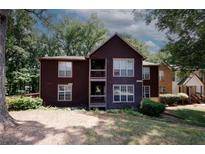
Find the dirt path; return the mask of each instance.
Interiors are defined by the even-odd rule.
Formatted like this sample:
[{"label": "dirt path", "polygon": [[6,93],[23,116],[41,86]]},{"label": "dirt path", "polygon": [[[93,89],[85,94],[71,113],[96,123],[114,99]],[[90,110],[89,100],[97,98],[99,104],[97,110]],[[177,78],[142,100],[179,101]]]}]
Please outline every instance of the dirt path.
[{"label": "dirt path", "polygon": [[86,114],[81,111],[70,111],[56,110],[52,111],[40,110],[35,110],[31,111],[10,112],[10,114],[16,119],[20,125],[15,128],[15,130],[11,129],[7,130],[6,133],[0,135],[0,144],[81,144],[85,141],[84,132],[85,129],[89,129],[100,125],[103,123],[104,126],[108,125],[112,120],[108,118],[103,119],[93,115]]},{"label": "dirt path", "polygon": [[114,113],[99,111],[90,111],[76,110],[70,111],[62,109],[40,109],[36,110],[9,112],[18,121],[19,125],[15,128],[11,128],[3,132],[0,132],[0,144],[32,144],[30,145],[39,144],[92,144],[92,145],[99,144],[129,144],[205,144],[205,134],[204,127],[200,127],[189,125],[169,117],[161,118],[157,118],[139,115],[135,116],[122,112]]}]

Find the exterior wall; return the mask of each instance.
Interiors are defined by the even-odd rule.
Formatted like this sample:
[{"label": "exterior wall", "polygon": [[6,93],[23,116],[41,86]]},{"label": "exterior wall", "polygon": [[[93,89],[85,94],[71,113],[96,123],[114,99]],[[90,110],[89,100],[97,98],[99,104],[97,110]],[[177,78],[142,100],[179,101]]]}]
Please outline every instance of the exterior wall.
[{"label": "exterior wall", "polygon": [[[107,61],[107,83],[106,81],[107,87],[107,95],[106,99],[107,103],[107,107],[108,109],[113,108],[134,107],[139,107],[140,103],[142,99],[142,82],[137,82],[137,80],[142,81],[142,56],[140,55],[129,46],[117,36],[114,36],[112,39],[107,42],[102,46],[95,52],[89,57],[92,59],[106,59]],[[113,100],[113,84],[134,84],[135,89],[134,93],[135,92],[134,96],[135,102],[133,103],[114,103]],[[113,58],[134,58],[134,77],[113,77]]]},{"label": "exterior wall", "polygon": [[198,75],[198,76],[204,84],[203,94],[205,97],[205,70],[200,70],[193,72]]},{"label": "exterior wall", "polygon": [[[45,105],[55,106],[64,107],[62,106],[71,107],[87,107],[88,105],[88,61],[72,61],[72,70],[73,70],[72,74],[72,78],[58,78],[58,60],[41,60],[41,76],[40,95],[43,100],[44,100]],[[70,102],[58,102],[57,97],[58,99],[58,84],[69,84],[67,83],[72,83],[72,101]]]},{"label": "exterior wall", "polygon": [[196,75],[194,75],[186,84],[187,87],[195,87],[195,92],[198,93],[204,94],[204,85]]},{"label": "exterior wall", "polygon": [[159,86],[161,86],[165,87],[165,93],[172,93],[172,82],[173,76],[172,71],[167,65],[161,64],[159,67],[159,71],[162,70],[160,71],[164,71],[164,80],[159,80]]},{"label": "exterior wall", "polygon": [[179,89],[178,82],[174,81],[172,81],[172,93],[175,94],[179,93]]},{"label": "exterior wall", "polygon": [[159,75],[158,71],[159,73],[158,68],[158,66],[143,66],[146,67],[150,67],[150,80],[143,80],[143,85],[147,85],[150,86],[150,97],[159,97],[159,84],[158,73]]}]

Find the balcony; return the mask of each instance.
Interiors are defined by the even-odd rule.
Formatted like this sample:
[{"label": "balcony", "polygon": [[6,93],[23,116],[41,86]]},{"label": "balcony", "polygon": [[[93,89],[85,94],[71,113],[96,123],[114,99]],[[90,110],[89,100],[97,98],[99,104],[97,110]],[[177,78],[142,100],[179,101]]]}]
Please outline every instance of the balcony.
[{"label": "balcony", "polygon": [[91,84],[91,90],[90,101],[89,106],[92,107],[106,107],[106,97],[105,82],[103,81],[92,81]]},{"label": "balcony", "polygon": [[90,73],[90,79],[93,80],[97,79],[104,80],[105,80],[106,76],[106,71],[105,67],[106,69],[105,64],[105,59],[93,59],[91,60]]},{"label": "balcony", "polygon": [[105,69],[92,69],[91,72],[91,78],[105,78]]},{"label": "balcony", "polygon": [[105,102],[106,96],[104,95],[91,95],[90,98],[90,107],[106,107],[106,103]]}]

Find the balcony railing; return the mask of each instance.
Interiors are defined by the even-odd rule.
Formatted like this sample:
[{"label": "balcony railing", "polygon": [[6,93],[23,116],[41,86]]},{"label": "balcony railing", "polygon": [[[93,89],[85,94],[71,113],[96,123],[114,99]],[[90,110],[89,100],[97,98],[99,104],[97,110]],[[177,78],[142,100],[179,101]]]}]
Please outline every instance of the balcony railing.
[{"label": "balcony railing", "polygon": [[93,107],[106,107],[105,98],[106,98],[105,95],[91,95],[90,98],[90,105],[88,106]]},{"label": "balcony railing", "polygon": [[90,98],[90,103],[105,103],[105,95],[91,95]]},{"label": "balcony railing", "polygon": [[105,69],[92,69],[91,72],[91,78],[105,78],[106,74],[105,76]]}]

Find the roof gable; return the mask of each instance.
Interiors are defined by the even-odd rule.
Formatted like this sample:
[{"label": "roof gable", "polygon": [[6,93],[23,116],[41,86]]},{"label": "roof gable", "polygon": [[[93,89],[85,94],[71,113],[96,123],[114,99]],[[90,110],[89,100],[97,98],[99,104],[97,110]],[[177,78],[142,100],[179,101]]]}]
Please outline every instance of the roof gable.
[{"label": "roof gable", "polygon": [[139,55],[144,59],[147,59],[138,51],[136,51],[138,50],[134,47],[128,42],[121,37],[116,33],[112,36],[101,45],[99,47],[88,54],[87,57],[88,58],[93,54],[96,52],[106,44],[114,38],[117,37],[128,46]]},{"label": "roof gable", "polygon": [[193,73],[194,74],[192,74],[188,77],[181,80],[178,84],[178,85],[191,86],[203,86],[204,84],[203,83],[197,75]]}]

